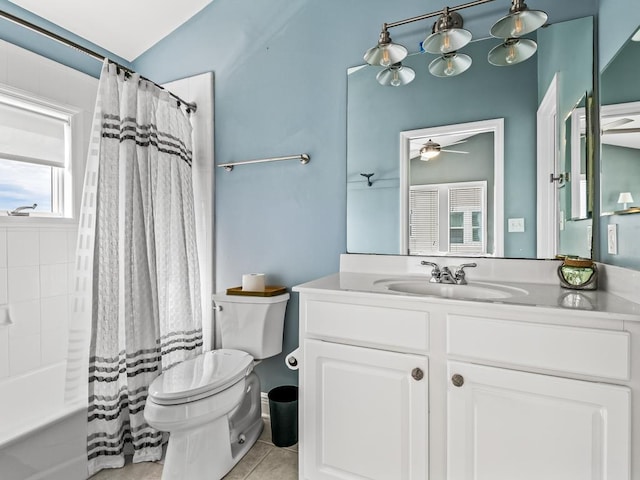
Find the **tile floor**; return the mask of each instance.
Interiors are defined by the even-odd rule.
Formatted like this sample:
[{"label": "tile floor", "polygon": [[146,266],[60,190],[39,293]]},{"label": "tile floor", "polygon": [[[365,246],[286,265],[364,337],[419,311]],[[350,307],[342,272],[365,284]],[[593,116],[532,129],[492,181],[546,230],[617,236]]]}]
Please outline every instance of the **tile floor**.
[{"label": "tile floor", "polygon": [[[271,441],[271,430],[269,422],[265,419],[265,427],[261,437],[237,465],[225,476],[223,480],[298,480],[298,458],[297,445],[284,448],[277,448]],[[147,462],[135,464],[129,463],[120,469],[112,469],[104,470],[91,477],[89,480],[160,480],[162,472],[162,463]]]}]

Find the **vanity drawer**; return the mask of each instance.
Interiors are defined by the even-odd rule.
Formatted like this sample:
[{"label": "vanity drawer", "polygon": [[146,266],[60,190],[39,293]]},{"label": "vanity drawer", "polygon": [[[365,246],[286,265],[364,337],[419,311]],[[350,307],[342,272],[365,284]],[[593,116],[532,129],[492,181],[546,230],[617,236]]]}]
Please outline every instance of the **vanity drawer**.
[{"label": "vanity drawer", "polygon": [[630,376],[630,337],[628,332],[543,324],[460,315],[449,315],[447,329],[447,354],[473,359],[509,364],[516,366],[558,371],[565,373],[586,375],[619,380],[628,380]]},{"label": "vanity drawer", "polygon": [[429,347],[429,316],[427,312],[395,308],[318,301],[311,300],[305,303],[305,326],[306,334],[339,342],[344,341],[350,344],[410,352],[425,353]]}]

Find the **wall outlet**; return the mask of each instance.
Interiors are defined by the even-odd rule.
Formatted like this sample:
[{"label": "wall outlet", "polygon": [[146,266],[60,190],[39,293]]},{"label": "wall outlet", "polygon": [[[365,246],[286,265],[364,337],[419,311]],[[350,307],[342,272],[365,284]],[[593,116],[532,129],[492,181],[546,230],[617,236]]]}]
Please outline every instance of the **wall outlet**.
[{"label": "wall outlet", "polygon": [[525,219],[523,218],[509,218],[508,221],[508,232],[524,232],[525,230]]},{"label": "wall outlet", "polygon": [[607,227],[607,236],[608,254],[617,255],[617,224],[609,224]]}]

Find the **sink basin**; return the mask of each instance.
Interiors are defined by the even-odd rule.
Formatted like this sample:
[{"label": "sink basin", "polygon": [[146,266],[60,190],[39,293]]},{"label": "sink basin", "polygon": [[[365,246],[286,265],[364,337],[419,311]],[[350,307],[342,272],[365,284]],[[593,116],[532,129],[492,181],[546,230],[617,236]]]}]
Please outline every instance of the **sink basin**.
[{"label": "sink basin", "polygon": [[473,300],[488,299],[501,299],[529,294],[526,290],[520,288],[503,285],[477,282],[473,284],[461,285],[430,283],[426,280],[392,281],[383,285],[391,291],[419,295],[436,296],[448,298]]}]

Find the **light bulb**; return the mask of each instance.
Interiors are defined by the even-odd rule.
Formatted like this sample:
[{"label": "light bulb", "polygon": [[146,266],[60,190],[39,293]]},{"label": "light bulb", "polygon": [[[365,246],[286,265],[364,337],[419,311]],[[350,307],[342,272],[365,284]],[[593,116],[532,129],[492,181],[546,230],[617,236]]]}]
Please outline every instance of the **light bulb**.
[{"label": "light bulb", "polygon": [[505,58],[506,63],[511,64],[516,63],[518,59],[517,43],[513,43],[513,44],[508,45],[508,52]]},{"label": "light bulb", "polygon": [[380,48],[382,53],[380,63],[381,66],[387,67],[391,65],[391,62],[389,50],[387,45],[382,45]]},{"label": "light bulb", "polygon": [[396,87],[401,85],[401,81],[399,75],[399,69],[393,69],[393,74],[392,78],[390,82],[390,85]]},{"label": "light bulb", "polygon": [[514,37],[519,37],[522,33],[524,30],[524,22],[521,15],[518,14],[515,16],[513,28],[511,32],[511,36]]},{"label": "light bulb", "polygon": [[451,76],[455,74],[455,66],[453,60],[453,56],[446,58],[446,67],[444,70],[444,74],[447,76]]},{"label": "light bulb", "polygon": [[450,51],[451,49],[451,40],[449,32],[444,32],[442,36],[442,40],[440,48],[441,53],[446,53]]}]

